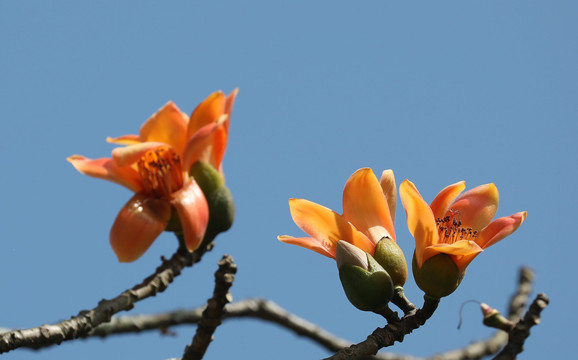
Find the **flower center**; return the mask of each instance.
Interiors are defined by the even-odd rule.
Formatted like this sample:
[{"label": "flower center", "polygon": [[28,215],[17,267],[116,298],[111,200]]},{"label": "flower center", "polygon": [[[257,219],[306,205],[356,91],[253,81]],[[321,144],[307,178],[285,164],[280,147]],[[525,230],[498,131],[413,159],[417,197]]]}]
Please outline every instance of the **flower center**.
[{"label": "flower center", "polygon": [[149,195],[159,198],[167,198],[174,192],[182,188],[184,180],[180,157],[176,154],[172,148],[168,147],[159,147],[145,153],[138,162],[138,170],[144,184],[144,192]]},{"label": "flower center", "polygon": [[441,243],[451,244],[457,241],[462,240],[474,240],[478,235],[478,231],[470,227],[462,227],[462,222],[457,219],[455,215],[459,215],[459,211],[455,211],[451,208],[449,211],[450,214],[443,218],[436,219],[436,223],[438,227],[438,230]]}]

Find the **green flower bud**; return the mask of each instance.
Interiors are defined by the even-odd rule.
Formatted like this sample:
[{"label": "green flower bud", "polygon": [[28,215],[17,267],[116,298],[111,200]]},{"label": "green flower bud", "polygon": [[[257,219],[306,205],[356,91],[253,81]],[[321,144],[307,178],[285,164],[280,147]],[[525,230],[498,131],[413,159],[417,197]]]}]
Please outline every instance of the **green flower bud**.
[{"label": "green flower bud", "polygon": [[209,211],[209,221],[207,227],[206,233],[201,246],[205,246],[211,242],[218,234],[227,230],[232,226],[235,214],[235,207],[233,198],[229,189],[225,186],[223,177],[213,166],[205,162],[198,161],[190,168],[190,174],[197,182],[202,190],[208,203]]},{"label": "green flower bud", "polygon": [[339,274],[342,285],[348,299],[354,306],[363,311],[373,311],[378,313],[384,309],[392,298],[393,294],[393,283],[388,273],[383,268],[371,255],[348,243],[340,240],[337,245],[336,258],[339,270]]},{"label": "green flower bud", "polygon": [[375,260],[388,272],[393,282],[394,286],[398,286],[403,287],[408,277],[408,272],[407,263],[404,254],[401,249],[395,241],[388,237],[384,237],[377,244],[374,255]]},{"label": "green flower bud", "polygon": [[483,320],[483,324],[487,326],[502,330],[508,332],[514,327],[514,324],[509,320],[500,314],[498,310],[492,308],[488,305],[482,302],[480,305],[482,312],[484,316]]},{"label": "green flower bud", "polygon": [[212,193],[224,185],[224,180],[221,174],[211,165],[205,162],[201,161],[196,161],[190,169],[189,173],[195,180],[203,191],[206,196]]},{"label": "green flower bud", "polygon": [[422,290],[429,296],[438,299],[447,296],[457,289],[466,271],[460,272],[453,260],[449,255],[441,253],[434,256],[425,261],[422,267],[418,268],[414,252],[412,264],[413,275],[417,285]]}]

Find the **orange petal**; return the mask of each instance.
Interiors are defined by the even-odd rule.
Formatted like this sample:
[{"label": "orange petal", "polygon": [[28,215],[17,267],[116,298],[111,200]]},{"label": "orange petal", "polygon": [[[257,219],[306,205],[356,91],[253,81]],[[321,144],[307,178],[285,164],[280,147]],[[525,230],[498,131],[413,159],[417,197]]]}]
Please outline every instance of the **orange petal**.
[{"label": "orange petal", "polygon": [[491,183],[476,187],[461,194],[451,206],[450,206],[457,218],[462,222],[462,227],[470,227],[476,230],[480,230],[486,227],[492,220],[498,208],[499,193],[495,185]]},{"label": "orange petal", "polygon": [[423,262],[419,266],[421,267],[426,260],[440,253],[444,253],[452,256],[457,266],[460,271],[464,270],[468,266],[459,260],[464,256],[473,256],[472,259],[478,254],[484,250],[473,241],[467,240],[461,240],[451,244],[440,244],[434,245],[427,247],[424,251]]},{"label": "orange petal", "polygon": [[171,203],[177,211],[182,227],[187,248],[191,252],[197,249],[201,243],[205,234],[209,218],[209,211],[207,202],[203,193],[198,184],[192,180],[184,185],[182,189],[176,192],[171,195]]},{"label": "orange petal", "polygon": [[232,110],[234,102],[239,90],[240,89],[236,88],[228,95],[226,100],[225,107],[225,114],[229,115],[227,121],[226,126],[226,130],[228,134],[230,121]]},{"label": "orange petal", "polygon": [[315,238],[309,237],[305,237],[297,238],[287,235],[283,235],[276,238],[281,241],[286,243],[300,246],[314,251],[322,255],[335,259],[336,255],[336,246],[327,242],[321,241]]},{"label": "orange petal", "polygon": [[430,206],[434,215],[436,219],[444,217],[450,206],[459,194],[464,190],[466,186],[464,181],[461,181],[454,184],[448,186],[439,192],[432,202]]},{"label": "orange petal", "polygon": [[205,126],[218,120],[225,112],[226,99],[224,93],[221,91],[217,91],[208,96],[206,99],[197,106],[191,115],[186,135],[186,139],[190,139],[198,130]]},{"label": "orange petal", "polygon": [[157,148],[166,147],[170,147],[166,143],[156,142],[144,142],[138,144],[115,148],[112,152],[112,158],[117,165],[123,167],[128,167],[134,164],[144,156],[147,151]]},{"label": "orange petal", "polygon": [[137,192],[123,207],[116,218],[110,232],[110,243],[120,262],[131,262],[139,258],[150,246],[158,236],[165,228],[169,220],[171,212],[170,204],[167,200],[151,198]]},{"label": "orange petal", "polygon": [[344,217],[376,244],[385,236],[388,236],[395,241],[395,233],[387,202],[379,182],[373,172],[370,168],[363,168],[356,171],[347,181],[344,189],[343,198],[343,203]]},{"label": "orange petal", "polygon": [[131,145],[141,143],[140,136],[138,135],[130,134],[132,135],[126,135],[115,138],[109,137],[105,138],[107,142],[112,143],[123,145]]},{"label": "orange petal", "polygon": [[391,219],[393,225],[395,222],[396,211],[397,199],[397,192],[395,179],[393,171],[390,169],[383,171],[380,181],[380,184],[388,205]]},{"label": "orange petal", "polygon": [[342,216],[325,207],[304,199],[290,199],[289,204],[292,217],[295,223],[306,233],[317,240],[326,249],[332,254],[335,254],[336,245],[338,240],[343,240],[348,242],[373,255],[376,246],[364,235],[360,232]]},{"label": "orange petal", "polygon": [[400,197],[406,213],[408,228],[415,240],[416,247],[415,252],[416,260],[419,264],[423,264],[424,260],[424,252],[425,248],[437,244],[439,240],[435,218],[429,206],[421,196],[414,184],[408,180],[404,180],[400,186]]},{"label": "orange petal", "polygon": [[68,161],[81,173],[86,175],[111,181],[126,187],[134,192],[137,192],[143,189],[141,179],[137,171],[129,167],[122,167],[117,165],[111,158],[89,159],[79,155],[74,155],[67,158]]},{"label": "orange petal", "polygon": [[527,215],[526,210],[506,217],[502,217],[495,220],[489,225],[481,231],[476,240],[479,246],[485,249],[503,239],[513,233],[524,221]]},{"label": "orange petal", "polygon": [[195,162],[201,160],[209,163],[217,169],[220,169],[220,161],[222,160],[226,146],[226,135],[224,127],[227,115],[223,115],[217,122],[211,123],[198,130],[190,139],[185,149],[183,165],[185,169],[189,169]]},{"label": "orange petal", "polygon": [[140,140],[143,142],[160,142],[168,144],[172,146],[177,154],[182,154],[184,150],[187,140],[186,136],[188,117],[172,102],[168,102],[145,122],[140,129]]}]

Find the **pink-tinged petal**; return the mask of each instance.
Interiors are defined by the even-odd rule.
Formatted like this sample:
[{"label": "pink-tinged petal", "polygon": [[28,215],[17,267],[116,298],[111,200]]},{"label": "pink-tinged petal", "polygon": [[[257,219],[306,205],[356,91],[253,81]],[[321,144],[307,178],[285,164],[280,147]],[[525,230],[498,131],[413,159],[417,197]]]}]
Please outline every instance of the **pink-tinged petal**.
[{"label": "pink-tinged petal", "polygon": [[228,116],[227,122],[226,125],[226,130],[228,134],[230,121],[232,110],[234,102],[239,90],[240,89],[236,88],[228,95],[225,104],[225,112]]},{"label": "pink-tinged petal", "polygon": [[406,213],[408,228],[415,240],[416,247],[415,252],[416,260],[419,264],[423,264],[424,260],[424,251],[428,246],[436,245],[439,241],[439,236],[437,231],[437,227],[433,213],[429,206],[421,196],[414,184],[408,180],[404,180],[400,186],[400,197]]},{"label": "pink-tinged petal", "polygon": [[201,160],[209,163],[218,170],[220,167],[220,162],[216,163],[218,156],[221,160],[224,154],[226,145],[226,141],[223,137],[224,131],[224,124],[228,115],[223,115],[217,122],[211,123],[198,130],[190,139],[185,149],[183,165],[185,169],[189,169],[195,162]]},{"label": "pink-tinged petal", "polygon": [[316,252],[322,255],[335,259],[336,255],[336,246],[327,242],[322,241],[315,238],[310,237],[306,237],[296,238],[291,236],[285,235],[276,237],[281,241],[290,244],[297,245],[302,247]]},{"label": "pink-tinged petal", "polygon": [[169,147],[166,143],[156,142],[144,142],[138,144],[121,147],[113,149],[112,154],[112,158],[115,164],[122,167],[128,167],[134,164],[144,156],[146,152],[156,148]]},{"label": "pink-tinged petal", "polygon": [[191,252],[197,249],[201,243],[205,234],[209,218],[209,211],[207,202],[203,193],[198,184],[192,179],[179,190],[171,195],[171,203],[177,211],[182,227],[187,248]]},{"label": "pink-tinged petal", "polygon": [[139,258],[150,246],[167,225],[170,218],[171,210],[170,204],[167,200],[148,197],[138,192],[123,206],[116,219],[110,231],[110,243],[120,262],[131,262]]},{"label": "pink-tinged petal", "polygon": [[451,206],[451,210],[456,214],[456,218],[460,220],[463,227],[470,227],[476,230],[480,230],[486,227],[491,222],[495,215],[498,207],[499,195],[497,187],[492,183],[476,187],[461,194]]},{"label": "pink-tinged petal", "polygon": [[359,231],[342,216],[325,207],[304,199],[289,199],[290,210],[293,220],[303,231],[323,244],[323,248],[331,249],[330,253],[334,254],[336,246],[338,240],[343,240],[348,242],[373,255],[376,246],[364,235]]},{"label": "pink-tinged petal", "polygon": [[79,155],[74,155],[67,158],[68,161],[81,173],[90,176],[114,182],[126,187],[134,192],[140,192],[143,188],[142,181],[137,171],[129,167],[119,167],[111,158],[89,159]]},{"label": "pink-tinged petal", "polygon": [[115,138],[109,137],[105,138],[107,142],[112,143],[123,145],[132,145],[137,144],[141,142],[139,135],[136,135],[132,134],[130,135],[126,135]]},{"label": "pink-tinged petal", "polygon": [[434,256],[440,253],[451,255],[454,260],[460,271],[465,270],[467,264],[464,265],[463,261],[459,260],[463,258],[461,257],[470,256],[474,257],[478,254],[484,250],[473,241],[467,240],[461,240],[451,244],[439,244],[430,246],[425,249],[422,264],[418,263],[420,267],[425,261]]},{"label": "pink-tinged petal", "polygon": [[224,93],[221,91],[217,91],[208,96],[206,99],[197,106],[191,115],[186,135],[186,139],[190,139],[195,133],[208,124],[215,122],[223,115],[225,114],[225,109],[226,99]]},{"label": "pink-tinged petal", "polygon": [[480,232],[476,240],[480,247],[485,249],[510,235],[519,228],[524,221],[528,213],[524,211],[506,217],[502,217],[495,220]]},{"label": "pink-tinged petal", "polygon": [[159,142],[168,144],[172,146],[177,154],[182,154],[184,150],[187,140],[186,135],[188,119],[187,115],[181,112],[179,108],[172,102],[168,102],[145,122],[140,129],[140,140],[143,142]]},{"label": "pink-tinged petal", "polygon": [[461,181],[448,186],[439,192],[432,202],[430,206],[434,215],[436,219],[445,217],[446,213],[450,207],[450,206],[461,192],[465,189],[466,186],[464,181]]},{"label": "pink-tinged petal", "polygon": [[344,217],[376,244],[383,238],[387,236],[395,241],[395,233],[387,202],[379,182],[373,172],[370,168],[363,168],[358,170],[350,177],[346,183],[343,194],[343,203]]},{"label": "pink-tinged petal", "polygon": [[381,187],[387,202],[390,213],[391,219],[393,225],[395,222],[396,211],[397,199],[397,192],[395,179],[393,171],[390,169],[383,171],[381,176],[380,183]]}]

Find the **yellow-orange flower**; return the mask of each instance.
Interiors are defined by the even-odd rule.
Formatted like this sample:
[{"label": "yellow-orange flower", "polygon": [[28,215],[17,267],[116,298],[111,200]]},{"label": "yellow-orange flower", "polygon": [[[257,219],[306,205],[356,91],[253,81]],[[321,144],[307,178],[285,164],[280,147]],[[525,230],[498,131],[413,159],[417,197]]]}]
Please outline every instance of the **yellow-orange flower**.
[{"label": "yellow-orange flower", "polygon": [[136,193],[120,211],[111,229],[110,242],[120,262],[130,262],[139,258],[166,227],[174,209],[179,218],[188,250],[193,251],[198,247],[204,235],[209,217],[208,204],[198,184],[189,174],[190,167],[198,161],[207,162],[223,173],[221,164],[226,148],[231,111],[237,90],[227,96],[222,92],[215,92],[198,105],[190,117],[180,111],[174,103],[169,102],[143,124],[138,135],[127,135],[116,138],[107,138],[109,142],[127,146],[113,149],[111,158],[89,159],[79,155],[73,155],[67,159],[80,173],[115,182],[131,190]]},{"label": "yellow-orange flower", "polygon": [[[445,188],[435,197],[430,206],[426,203],[412,182],[405,180],[400,186],[400,196],[407,215],[407,222],[409,230],[414,237],[416,246],[414,256],[414,275],[430,259],[440,254],[447,254],[456,267],[458,275],[456,287],[463,276],[468,265],[480,252],[511,234],[522,224],[526,217],[525,211],[491,221],[497,210],[499,197],[498,190],[494,184],[482,185],[460,194],[465,188],[465,182],[461,181]],[[440,293],[450,292],[449,288]]]},{"label": "yellow-orange flower", "polygon": [[391,170],[384,171],[380,182],[370,168],[363,168],[356,171],[348,180],[345,186],[343,196],[343,215],[338,214],[330,209],[307,200],[301,199],[290,199],[289,204],[292,217],[294,221],[309,237],[278,236],[279,240],[286,243],[298,245],[335,259],[337,242],[343,240],[356,246],[369,254],[373,255],[377,243],[386,236],[395,241],[395,235],[393,223],[396,205],[396,192],[394,176]]}]

